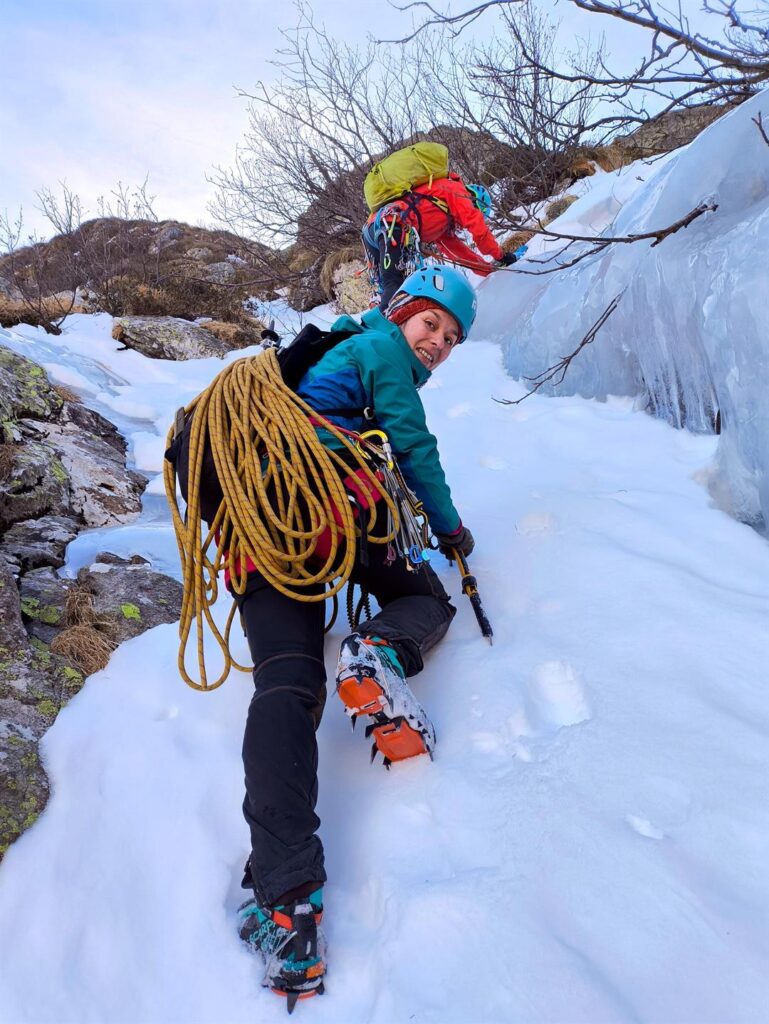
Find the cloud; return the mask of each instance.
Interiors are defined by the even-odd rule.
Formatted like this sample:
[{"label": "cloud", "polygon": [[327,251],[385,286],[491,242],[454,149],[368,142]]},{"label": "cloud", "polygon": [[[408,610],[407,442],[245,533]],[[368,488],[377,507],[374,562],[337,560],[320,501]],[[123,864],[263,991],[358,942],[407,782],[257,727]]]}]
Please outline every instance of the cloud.
[{"label": "cloud", "polygon": [[[237,0],[137,0],[129,7],[96,0],[73,0],[65,6],[44,1],[15,7],[5,20],[0,92],[0,210],[25,208],[26,227],[45,232],[45,221],[34,211],[36,190],[65,180],[93,210],[98,195],[109,191],[119,180],[136,185],[149,175],[149,191],[156,193],[158,215],[194,221],[207,218],[206,203],[213,193],[204,176],[217,164],[230,162],[247,123],[245,102],[235,97],[235,86],[251,87],[260,78],[269,78],[274,73],[269,61],[281,43],[280,26],[293,23],[296,11],[288,5]],[[357,31],[363,37],[367,13],[372,27],[382,10],[380,0],[363,0],[357,6]],[[336,4],[326,4],[331,22],[350,19]]]}]

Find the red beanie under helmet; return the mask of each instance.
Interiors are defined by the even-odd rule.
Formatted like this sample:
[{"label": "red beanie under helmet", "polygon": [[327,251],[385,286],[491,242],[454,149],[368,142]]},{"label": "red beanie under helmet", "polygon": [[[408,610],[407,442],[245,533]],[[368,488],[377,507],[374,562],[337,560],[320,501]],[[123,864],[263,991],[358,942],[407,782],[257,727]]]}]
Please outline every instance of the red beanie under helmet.
[{"label": "red beanie under helmet", "polygon": [[419,297],[415,298],[409,298],[409,301],[399,303],[394,300],[388,308],[385,314],[386,318],[396,325],[401,326],[414,315],[429,309],[442,309],[438,303],[431,299],[424,297]]}]

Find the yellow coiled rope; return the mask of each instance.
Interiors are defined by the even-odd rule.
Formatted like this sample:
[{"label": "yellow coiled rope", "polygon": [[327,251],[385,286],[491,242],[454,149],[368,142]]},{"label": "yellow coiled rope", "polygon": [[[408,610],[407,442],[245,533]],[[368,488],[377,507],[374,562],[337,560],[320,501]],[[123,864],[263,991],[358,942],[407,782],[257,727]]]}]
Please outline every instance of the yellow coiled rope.
[{"label": "yellow coiled rope", "polygon": [[[190,436],[187,516],[178,509],[175,466],[165,461],[164,481],[181,562],[184,592],[180,624],[179,671],[186,683],[197,690],[210,690],[222,685],[233,665],[241,671],[251,671],[233,660],[228,644],[236,607],[234,602],[222,633],[210,611],[218,596],[217,574],[227,567],[234,592],[243,594],[247,579],[247,559],[277,590],[299,601],[315,602],[335,596],[347,582],[354,564],[357,535],[365,528],[371,543],[389,543],[398,527],[400,510],[378,480],[364,451],[329,423],[323,423],[365,473],[357,478],[363,495],[379,494],[390,508],[394,531],[380,538],[373,534],[376,512],[373,501],[368,501],[368,520],[357,525],[342,478],[353,472],[349,462],[322,444],[310,419],[318,415],[284,383],[274,348],[234,362],[219,373],[210,386],[186,407],[185,414],[194,413]],[[224,498],[210,531],[201,519],[200,478],[206,438],[210,444]],[[215,682],[208,682],[204,651],[204,627],[207,623],[224,657],[224,667]],[[192,680],[185,666],[186,645],[194,623],[196,634],[200,681]],[[325,561],[315,555],[319,539],[328,530],[331,547]],[[167,438],[169,447],[176,431],[172,427]]]}]

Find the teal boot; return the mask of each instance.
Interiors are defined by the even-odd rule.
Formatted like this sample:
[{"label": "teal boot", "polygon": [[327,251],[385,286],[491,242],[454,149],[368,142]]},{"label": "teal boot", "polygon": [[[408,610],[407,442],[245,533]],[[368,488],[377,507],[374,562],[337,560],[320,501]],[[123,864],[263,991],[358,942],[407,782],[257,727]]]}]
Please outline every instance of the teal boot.
[{"label": "teal boot", "polygon": [[242,940],[263,958],[265,965],[264,986],[287,998],[287,1010],[292,1013],[297,1000],[324,993],[326,943],[325,937],[319,925],[322,918],[322,887],[307,897],[272,908],[260,906],[254,896],[242,904],[238,911],[239,933]]}]

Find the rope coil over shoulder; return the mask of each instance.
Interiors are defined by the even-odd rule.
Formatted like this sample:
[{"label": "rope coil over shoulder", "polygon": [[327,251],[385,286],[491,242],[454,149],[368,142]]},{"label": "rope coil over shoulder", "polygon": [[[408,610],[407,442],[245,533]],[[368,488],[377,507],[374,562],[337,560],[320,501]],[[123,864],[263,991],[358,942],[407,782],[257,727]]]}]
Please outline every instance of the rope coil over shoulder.
[{"label": "rope coil over shoulder", "polygon": [[[357,537],[364,531],[370,543],[391,543],[401,526],[398,504],[376,476],[364,445],[353,443],[345,433],[326,421],[285,384],[274,348],[237,360],[221,371],[209,386],[185,408],[185,418],[191,415],[186,516],[178,509],[176,468],[169,460],[164,463],[164,481],[182,567],[183,596],[178,664],[181,677],[196,690],[213,690],[225,681],[233,665],[241,671],[251,671],[233,660],[228,646],[236,607],[234,602],[223,631],[219,629],[211,613],[218,596],[217,572],[228,569],[231,589],[239,595],[245,591],[249,562],[275,589],[298,601],[315,602],[333,597],[346,585],[354,565]],[[209,528],[201,518],[200,469],[208,440],[224,498]],[[350,474],[352,464],[364,494],[385,502],[389,510],[387,535],[373,536],[376,513],[374,500],[368,501],[367,521],[361,508],[358,526],[342,477]],[[203,628],[207,625],[223,653],[224,668],[212,683],[206,672]],[[193,680],[185,667],[186,646],[194,624],[196,635],[200,681]],[[322,444],[312,423],[320,419],[325,429],[344,445],[346,459]],[[330,551],[321,558],[317,552],[320,537],[330,537]],[[178,423],[169,430],[168,447],[173,442]]]}]

